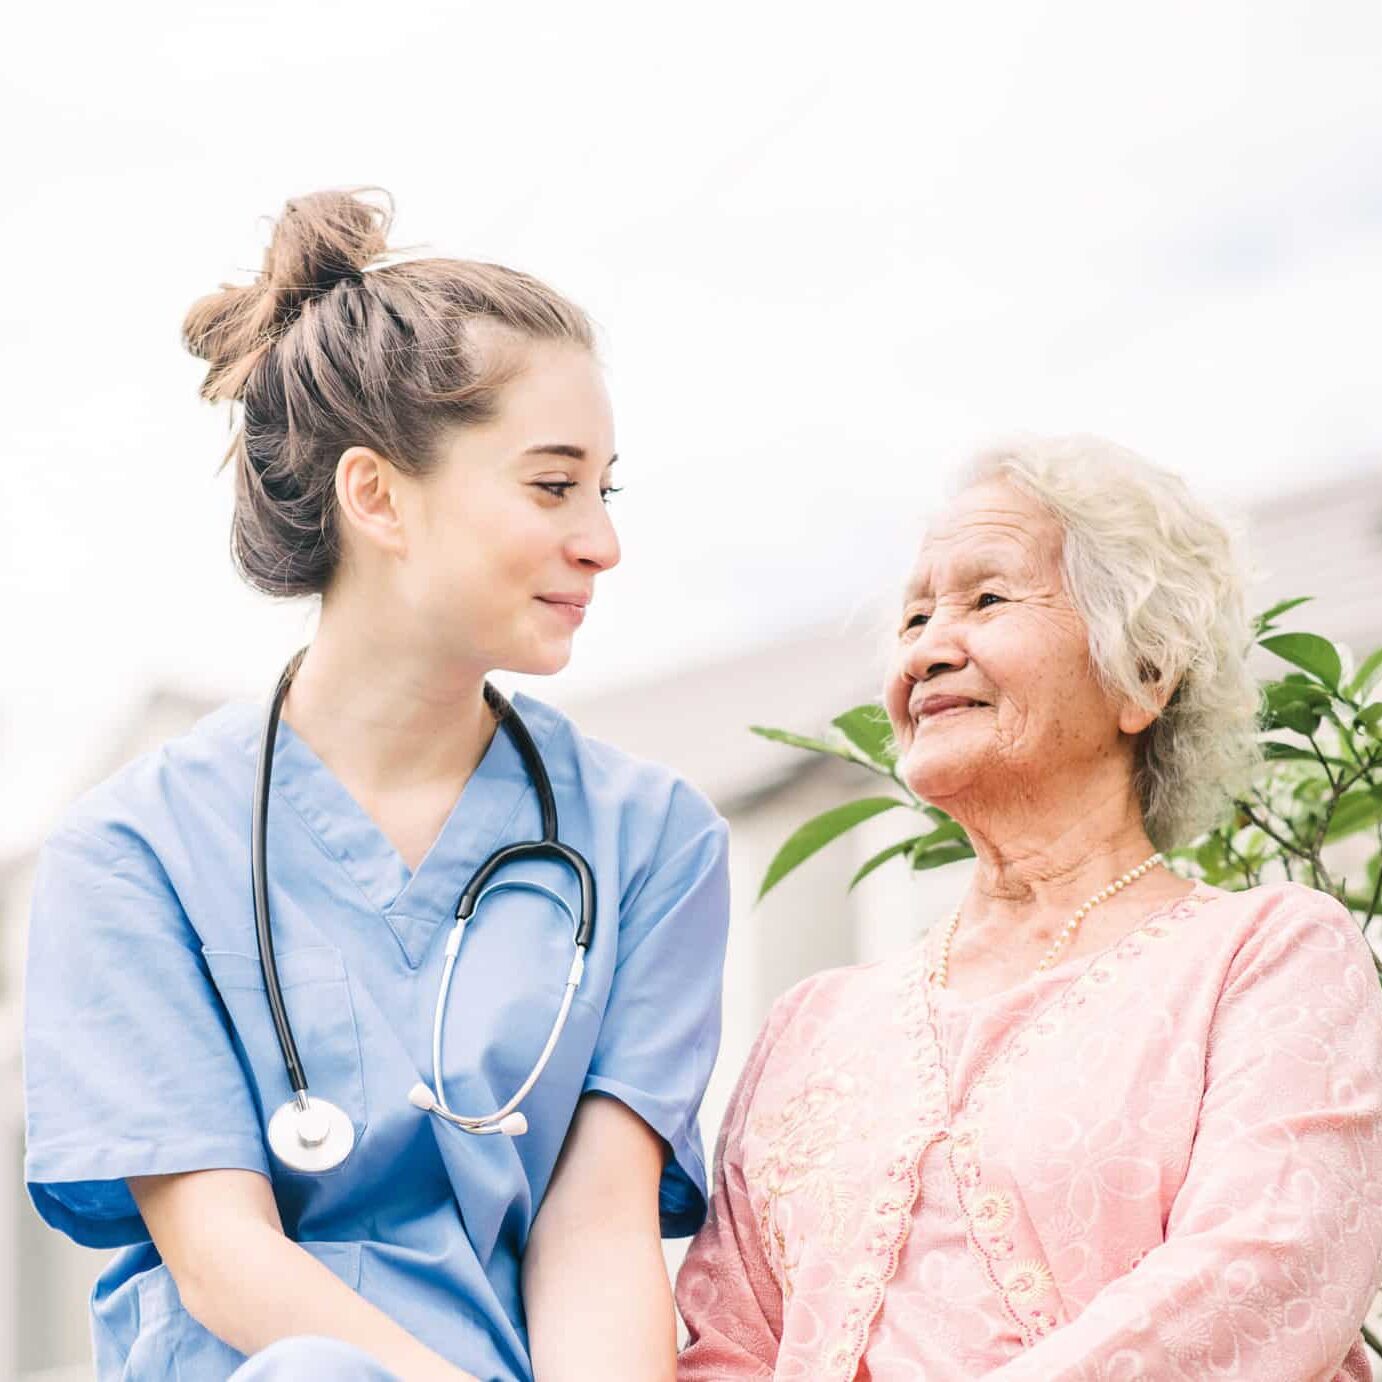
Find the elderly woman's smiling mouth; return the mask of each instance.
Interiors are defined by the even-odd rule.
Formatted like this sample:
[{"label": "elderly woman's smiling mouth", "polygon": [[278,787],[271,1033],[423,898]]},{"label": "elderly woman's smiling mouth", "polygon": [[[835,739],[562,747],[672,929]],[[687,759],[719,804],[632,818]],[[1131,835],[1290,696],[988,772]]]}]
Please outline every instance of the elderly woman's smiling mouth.
[{"label": "elderly woman's smiling mouth", "polygon": [[910,707],[913,723],[919,727],[924,723],[947,717],[967,710],[992,708],[987,703],[970,697],[952,694],[931,694]]}]

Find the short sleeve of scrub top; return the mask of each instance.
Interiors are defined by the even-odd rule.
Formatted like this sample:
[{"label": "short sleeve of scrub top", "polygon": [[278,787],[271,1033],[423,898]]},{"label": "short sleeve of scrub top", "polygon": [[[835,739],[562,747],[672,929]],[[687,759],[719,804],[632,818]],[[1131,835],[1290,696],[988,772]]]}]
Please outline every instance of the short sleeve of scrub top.
[{"label": "short sleeve of scrub top", "polygon": [[635,1111],[672,1149],[660,1185],[660,1217],[664,1238],[693,1235],[704,1219],[707,1205],[707,1175],[696,1116],[718,1049],[721,972],[718,962],[708,962],[711,939],[700,919],[729,914],[725,872],[726,826],[717,818],[707,819],[703,803],[689,796],[673,805],[664,842],[647,873],[635,883],[626,902],[607,1013],[617,1018],[603,1022],[584,1089],[615,1097]]},{"label": "short sleeve of scrub top", "polygon": [[32,907],[25,1037],[27,1172],[36,1207],[48,1222],[85,1246],[107,1248],[146,1240],[148,1236],[124,1177],[217,1168],[237,1168],[268,1173],[259,1122],[219,997],[210,981],[199,944],[154,856],[136,836],[112,833],[110,839],[69,826],[50,840],[40,855]]}]

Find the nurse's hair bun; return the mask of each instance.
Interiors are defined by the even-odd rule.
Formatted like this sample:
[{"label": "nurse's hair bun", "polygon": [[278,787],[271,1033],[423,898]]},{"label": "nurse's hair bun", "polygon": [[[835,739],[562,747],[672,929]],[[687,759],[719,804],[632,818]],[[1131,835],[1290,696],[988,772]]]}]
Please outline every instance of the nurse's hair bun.
[{"label": "nurse's hair bun", "polygon": [[[227,285],[193,305],[182,328],[187,349],[209,365],[200,392],[208,401],[239,403],[239,424],[226,459],[235,466],[236,499],[231,542],[235,562],[250,585],[272,595],[324,593],[338,567],[341,537],[334,482],[338,460],[350,447],[370,447],[403,473],[422,474],[437,465],[452,430],[494,417],[504,385],[520,365],[525,341],[546,340],[593,346],[592,326],[582,310],[537,279],[499,265],[447,258],[385,259],[392,207],[386,193],[364,189],[323,191],[289,201],[276,223],[260,274],[250,285]],[[503,328],[498,332],[472,332],[477,320]]]},{"label": "nurse's hair bun", "polygon": [[[367,265],[388,252],[387,236],[393,209],[386,194],[374,189],[322,191],[288,201],[276,223],[257,279],[249,285],[222,284],[218,291],[199,300],[188,313],[182,330],[188,351],[211,365],[201,387],[201,395],[211,402],[237,400],[250,373],[278,336],[299,317],[305,306],[341,284],[359,285]],[[381,197],[383,206],[364,199],[368,192]]]}]

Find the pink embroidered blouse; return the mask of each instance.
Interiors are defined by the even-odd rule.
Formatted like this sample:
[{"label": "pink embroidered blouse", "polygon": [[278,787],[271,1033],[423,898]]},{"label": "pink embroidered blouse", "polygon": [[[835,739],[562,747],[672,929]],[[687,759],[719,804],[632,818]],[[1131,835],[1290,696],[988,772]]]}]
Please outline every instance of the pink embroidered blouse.
[{"label": "pink embroidered blouse", "polygon": [[1198,1382],[1217,1377],[1279,1382],[1369,1378],[1358,1329],[1379,1281],[1382,1241],[1382,991],[1356,922],[1331,898],[1286,883],[1235,894],[1204,887],[1153,914],[1099,955],[1074,958],[999,995],[970,1001],[928,983],[936,932],[903,960],[820,973],[776,1002],[745,1068],[720,1134],[712,1211],[679,1273],[676,1298],[691,1335],[678,1365],[681,1382],[762,1377],[807,1382],[936,1382],[985,1377],[997,1382]]}]

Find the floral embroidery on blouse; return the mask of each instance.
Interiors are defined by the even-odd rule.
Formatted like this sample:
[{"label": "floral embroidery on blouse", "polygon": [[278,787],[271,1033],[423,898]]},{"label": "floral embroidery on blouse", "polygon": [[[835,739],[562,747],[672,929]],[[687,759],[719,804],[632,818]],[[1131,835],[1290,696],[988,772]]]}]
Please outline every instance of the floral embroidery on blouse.
[{"label": "floral embroidery on blouse", "polygon": [[762,1245],[787,1300],[791,1296],[793,1275],[801,1250],[790,1247],[783,1208],[789,1198],[798,1194],[812,1196],[822,1208],[831,1241],[837,1246],[849,1222],[853,1197],[848,1187],[829,1173],[849,1121],[845,1107],[855,1093],[855,1077],[845,1069],[827,1067],[810,1075],[801,1089],[776,1110],[755,1115],[749,1125],[756,1136],[763,1138],[763,1148],[745,1167],[745,1174],[763,1196],[757,1227]]},{"label": "floral embroidery on blouse", "polygon": [[1009,1270],[1003,1279],[1003,1289],[1008,1302],[1015,1305],[1026,1305],[1039,1299],[1051,1290],[1054,1281],[1050,1272],[1042,1261],[1032,1259],[1019,1262]]}]

